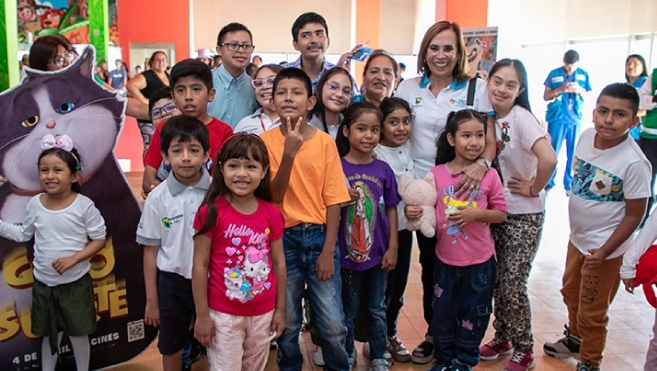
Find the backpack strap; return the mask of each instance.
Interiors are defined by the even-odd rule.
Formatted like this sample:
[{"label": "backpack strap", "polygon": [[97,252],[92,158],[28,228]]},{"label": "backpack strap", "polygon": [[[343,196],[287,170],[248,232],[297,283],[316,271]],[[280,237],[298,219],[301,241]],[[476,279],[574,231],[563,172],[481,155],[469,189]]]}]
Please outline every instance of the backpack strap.
[{"label": "backpack strap", "polygon": [[468,86],[467,97],[466,105],[468,109],[472,109],[474,105],[475,93],[475,92],[477,77],[473,77],[475,78],[471,78],[468,82]]}]

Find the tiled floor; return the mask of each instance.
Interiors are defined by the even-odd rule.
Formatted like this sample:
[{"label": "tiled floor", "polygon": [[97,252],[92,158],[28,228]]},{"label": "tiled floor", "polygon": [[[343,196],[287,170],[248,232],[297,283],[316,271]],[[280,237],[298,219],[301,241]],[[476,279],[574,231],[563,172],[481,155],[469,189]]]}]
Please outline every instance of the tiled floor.
[{"label": "tiled floor", "polygon": [[[567,313],[559,292],[565,259],[566,244],[568,239],[567,199],[563,189],[554,189],[549,196],[545,227],[541,246],[531,274],[529,288],[532,308],[535,345],[536,371],[565,370],[574,370],[576,361],[572,359],[560,360],[546,356],[542,353],[542,345],[547,341],[553,341],[562,336],[563,327],[567,319]],[[641,290],[636,290],[634,295],[627,294],[621,287],[610,311],[609,331],[602,370],[611,371],[625,371],[642,370],[649,340],[652,335],[652,329],[655,313],[646,301]],[[410,350],[421,341],[426,328],[422,315],[421,297],[420,266],[415,249],[409,284],[405,296],[406,303],[399,319],[399,337]],[[125,364],[111,369],[115,371],[162,371],[161,359],[156,347],[153,345],[140,356]],[[310,362],[314,348],[308,335],[304,333],[302,337],[301,348],[304,354],[304,370],[322,370]],[[503,370],[509,355],[498,361],[492,362],[481,362],[474,370]],[[407,364],[394,364],[391,371],[427,370],[430,365]],[[355,369],[361,371],[369,370],[369,363],[359,353]],[[204,357],[193,366],[194,371],[210,370],[206,360]],[[128,178],[134,189],[139,187],[141,174],[129,174]],[[275,352],[271,352],[266,370],[277,370],[275,362]],[[492,325],[486,334],[485,342],[493,337]]]}]

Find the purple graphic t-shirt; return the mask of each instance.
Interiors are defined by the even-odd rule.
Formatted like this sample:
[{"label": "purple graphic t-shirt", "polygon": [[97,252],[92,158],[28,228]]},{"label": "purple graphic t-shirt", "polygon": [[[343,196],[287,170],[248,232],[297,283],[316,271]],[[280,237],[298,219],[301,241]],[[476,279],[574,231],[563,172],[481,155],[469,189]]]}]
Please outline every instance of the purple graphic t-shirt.
[{"label": "purple graphic t-shirt", "polygon": [[377,159],[368,164],[353,164],[341,158],[343,170],[350,187],[359,191],[360,198],[353,203],[342,208],[342,215],[338,237],[340,248],[341,268],[359,271],[363,271],[380,264],[389,244],[389,235],[390,227],[386,209],[396,207],[400,200],[394,173],[388,164]]}]

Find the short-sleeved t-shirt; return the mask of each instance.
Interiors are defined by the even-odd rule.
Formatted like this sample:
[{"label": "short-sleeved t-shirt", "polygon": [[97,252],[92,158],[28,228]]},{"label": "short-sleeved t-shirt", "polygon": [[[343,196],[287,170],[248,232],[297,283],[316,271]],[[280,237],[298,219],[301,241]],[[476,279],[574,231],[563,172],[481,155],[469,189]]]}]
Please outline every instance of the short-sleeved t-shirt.
[{"label": "short-sleeved t-shirt", "polygon": [[[546,116],[546,121],[551,123],[558,122],[569,125],[577,125],[580,123],[582,116],[583,101],[580,95],[576,93],[567,93],[563,92],[554,101],[548,104]],[[551,90],[553,90],[569,82],[575,82],[579,85],[586,91],[591,91],[591,87],[588,74],[583,70],[579,68],[572,74],[568,75],[562,66],[551,71],[543,84]]]},{"label": "short-sleeved t-shirt", "polygon": [[437,224],[436,233],[438,237],[436,248],[436,255],[443,263],[455,266],[466,266],[483,263],[495,254],[495,247],[488,223],[477,220],[469,223],[462,229],[446,219],[450,214],[457,211],[459,206],[470,206],[476,208],[498,210],[506,212],[507,208],[500,179],[496,171],[487,171],[481,183],[479,191],[476,195],[474,189],[468,196],[455,197],[456,186],[463,175],[454,176],[449,170],[446,164],[435,166],[431,171],[435,177],[438,196],[436,207]]},{"label": "short-sleeved t-shirt", "polygon": [[[570,240],[584,255],[589,255],[588,249],[600,249],[625,217],[625,199],[638,199],[650,197],[651,166],[634,140],[628,135],[627,139],[614,147],[603,150],[595,148],[594,143],[596,132],[593,127],[582,133],[576,147],[573,163],[574,176],[572,182],[569,200],[569,215],[571,231]],[[631,237],[606,259],[612,259],[625,253],[633,241]]]},{"label": "short-sleeved t-shirt", "polygon": [[111,83],[112,88],[117,89],[121,89],[124,87],[123,80],[125,78],[127,78],[127,74],[125,70],[121,69],[122,70],[114,70],[109,73],[109,76],[112,80],[112,85]]},{"label": "short-sleeved t-shirt", "polygon": [[[233,208],[224,196],[216,199],[217,215],[216,224],[205,235],[212,239],[209,268],[208,289],[208,306],[215,311],[238,316],[255,316],[264,314],[274,309],[276,300],[276,278],[273,272],[270,254],[272,242],[282,238],[284,230],[284,221],[281,212],[271,203],[258,199],[258,208],[252,215],[242,214]],[[201,230],[205,222],[207,206],[203,205],[199,210],[194,221],[194,230]]]},{"label": "short-sleeved t-shirt", "polygon": [[526,214],[543,212],[545,208],[545,192],[541,191],[537,197],[527,197],[512,193],[506,185],[513,176],[519,176],[529,181],[536,175],[538,159],[531,149],[538,139],[546,137],[546,133],[532,113],[522,107],[515,105],[507,116],[496,120],[495,126],[498,156],[504,182],[504,192],[509,214]]},{"label": "short-sleeved t-shirt", "polygon": [[363,271],[380,264],[389,244],[390,224],[386,212],[387,208],[396,207],[400,199],[397,190],[397,184],[394,173],[388,164],[380,160],[374,159],[370,164],[353,164],[342,158],[342,164],[345,176],[351,188],[359,191],[359,199],[353,203],[342,208],[342,214],[338,236],[340,247],[341,268],[359,271]]},{"label": "short-sleeved t-shirt", "polygon": [[[232,129],[226,124],[212,117],[212,119],[206,126],[209,132],[210,155],[210,159],[214,162],[223,145],[233,134]],[[144,164],[159,170],[162,160],[160,134],[162,126],[166,123],[166,121],[157,125],[147,152],[144,158]]]},{"label": "short-sleeved t-shirt", "polygon": [[[326,224],[326,207],[350,201],[349,195],[336,145],[331,136],[317,129],[315,135],[309,140],[305,141],[295,155],[287,190],[282,203],[276,206],[284,213],[286,227],[291,227],[301,223]],[[282,160],[285,139],[280,128],[278,127],[260,134],[267,147],[270,161],[271,180],[275,178]]]},{"label": "short-sleeved t-shirt", "polygon": [[256,112],[249,116],[245,117],[235,126],[234,131],[236,133],[245,132],[243,133],[255,134],[257,135],[263,132],[271,129],[276,127],[281,124],[279,117],[272,121],[268,116],[264,113],[262,108],[259,108]]},{"label": "short-sleeved t-shirt", "polygon": [[[395,91],[395,96],[405,100],[412,107],[415,119],[410,139],[412,156],[415,161],[415,179],[422,179],[435,164],[436,148],[436,140],[444,130],[449,113],[467,108],[467,90],[468,82],[466,81],[460,83],[455,80],[452,84],[442,90],[435,97],[430,90],[430,82],[427,76],[404,80]],[[475,98],[473,104],[473,109],[491,116],[494,115],[494,110],[489,100],[485,80],[477,79],[475,87]]]}]

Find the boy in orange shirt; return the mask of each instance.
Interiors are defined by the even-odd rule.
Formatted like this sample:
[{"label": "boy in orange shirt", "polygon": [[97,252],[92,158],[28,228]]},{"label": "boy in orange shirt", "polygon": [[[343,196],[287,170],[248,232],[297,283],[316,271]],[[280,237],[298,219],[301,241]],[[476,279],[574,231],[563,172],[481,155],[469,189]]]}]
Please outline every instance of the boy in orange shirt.
[{"label": "boy in orange shirt", "polygon": [[272,200],[284,212],[286,228],[283,240],[287,270],[286,327],[278,342],[279,349],[278,362],[279,369],[283,371],[302,369],[303,358],[299,348],[299,333],[302,321],[301,299],[307,283],[309,297],[316,314],[316,324],[324,341],[322,347],[326,362],[325,370],[349,371],[349,363],[345,348],[346,328],[344,324],[341,295],[341,281],[339,271],[339,251],[335,248],[340,216],[340,204],[350,201],[337,149],[333,140],[329,135],[308,125],[307,114],[315,105],[310,78],[302,70],[295,68],[286,68],[278,74],[274,82],[272,102],[281,119],[281,126],[260,134],[269,152],[272,179],[271,186]]}]

